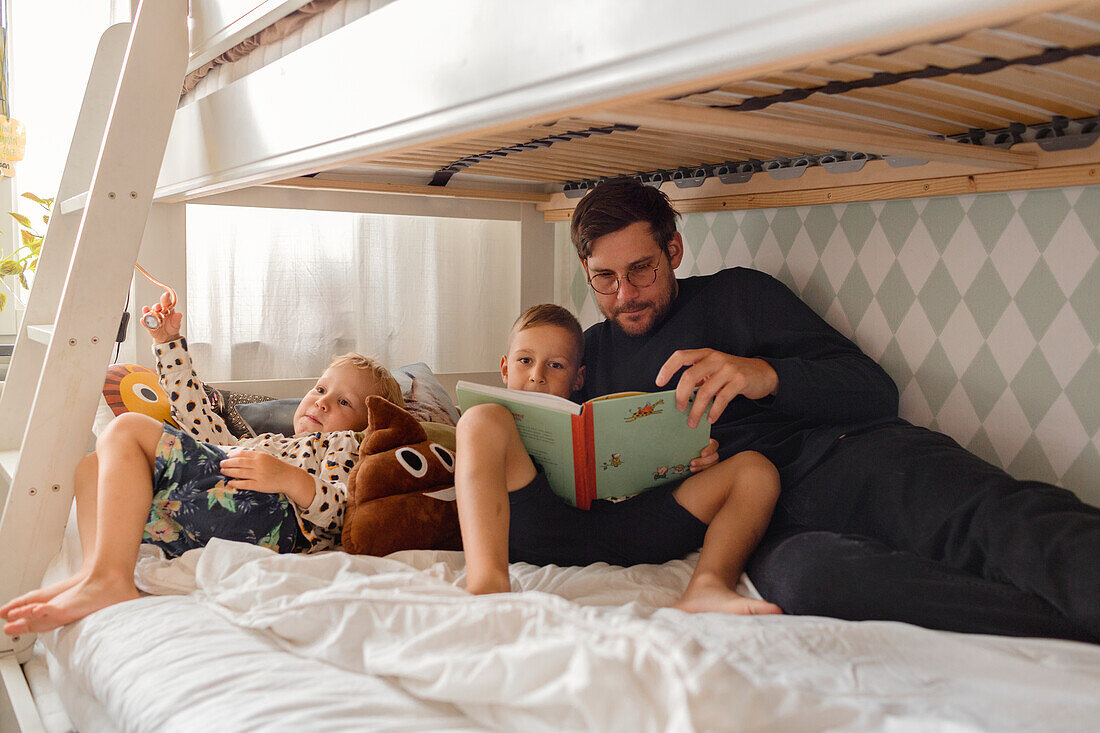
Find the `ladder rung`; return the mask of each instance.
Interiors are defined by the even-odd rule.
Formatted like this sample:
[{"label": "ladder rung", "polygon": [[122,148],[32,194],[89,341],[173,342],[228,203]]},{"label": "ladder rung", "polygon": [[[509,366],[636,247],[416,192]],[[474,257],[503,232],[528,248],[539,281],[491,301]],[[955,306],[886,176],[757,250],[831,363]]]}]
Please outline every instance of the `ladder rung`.
[{"label": "ladder rung", "polygon": [[54,325],[50,324],[46,325],[28,325],[27,330],[28,336],[33,340],[48,345],[54,332]]},{"label": "ladder rung", "polygon": [[20,452],[17,448],[12,450],[4,450],[0,451],[0,486],[5,487],[10,486],[12,476],[14,475]]},{"label": "ladder rung", "polygon": [[88,192],[84,192],[63,200],[60,205],[61,213],[65,214],[84,209],[88,196]]}]

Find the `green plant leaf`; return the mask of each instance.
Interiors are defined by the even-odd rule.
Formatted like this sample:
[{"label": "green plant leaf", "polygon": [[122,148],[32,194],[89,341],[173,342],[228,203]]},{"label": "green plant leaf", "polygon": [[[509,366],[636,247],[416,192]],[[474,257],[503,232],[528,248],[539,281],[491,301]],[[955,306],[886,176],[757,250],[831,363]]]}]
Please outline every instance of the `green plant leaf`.
[{"label": "green plant leaf", "polygon": [[35,194],[30,192],[24,192],[21,196],[41,205],[47,205],[45,200],[41,198]]},{"label": "green plant leaf", "polygon": [[22,273],[23,268],[19,263],[9,259],[0,260],[0,277],[13,275]]},{"label": "green plant leaf", "polygon": [[0,312],[2,312],[6,305],[7,296],[4,292],[0,292]]},{"label": "green plant leaf", "polygon": [[31,242],[37,239],[36,235],[32,231],[24,229],[25,230],[21,230],[21,234],[22,242],[24,246],[29,246]]},{"label": "green plant leaf", "polygon": [[25,290],[29,290],[30,286],[27,281],[24,272],[20,270],[19,275],[19,280],[21,285]]},{"label": "green plant leaf", "polygon": [[11,217],[24,227],[31,230],[32,226],[31,221],[25,216],[16,212],[8,212]]},{"label": "green plant leaf", "polygon": [[26,245],[33,253],[38,254],[42,248],[43,237],[35,237],[30,241]]}]

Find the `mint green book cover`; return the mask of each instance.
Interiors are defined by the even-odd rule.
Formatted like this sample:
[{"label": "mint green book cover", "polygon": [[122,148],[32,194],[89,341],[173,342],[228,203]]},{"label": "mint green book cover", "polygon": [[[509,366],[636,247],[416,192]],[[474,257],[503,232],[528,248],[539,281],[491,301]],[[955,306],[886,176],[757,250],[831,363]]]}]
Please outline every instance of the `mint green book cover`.
[{"label": "mint green book cover", "polygon": [[554,396],[460,382],[456,388],[459,406],[463,412],[473,405],[488,402],[505,405],[516,420],[517,430],[529,454],[542,468],[552,489],[572,504],[588,509],[591,500],[629,496],[663,484],[680,480],[690,475],[689,463],[709,444],[711,426],[704,420],[694,429],[687,427],[687,413],[676,410],[674,389],[655,393],[635,393],[598,398],[582,405]]},{"label": "mint green book cover", "polygon": [[663,484],[680,480],[690,475],[689,462],[698,456],[710,441],[710,426],[704,418],[694,430],[687,425],[688,412],[681,412],[676,409],[675,389],[661,392],[597,399],[585,404],[584,411],[591,412],[592,440],[591,450],[594,464],[595,491],[592,498],[612,498],[632,495]]}]

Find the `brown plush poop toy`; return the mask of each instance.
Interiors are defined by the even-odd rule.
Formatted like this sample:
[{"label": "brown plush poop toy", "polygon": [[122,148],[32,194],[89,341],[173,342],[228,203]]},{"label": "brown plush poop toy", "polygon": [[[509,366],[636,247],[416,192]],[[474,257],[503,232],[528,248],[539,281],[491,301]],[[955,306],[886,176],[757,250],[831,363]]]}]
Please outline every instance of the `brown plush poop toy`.
[{"label": "brown plush poop toy", "polygon": [[347,508],[342,534],[343,549],[349,553],[381,556],[407,549],[461,549],[460,532],[455,502],[425,495],[454,486],[453,428],[444,425],[450,432],[449,446],[442,444],[446,439],[430,439],[423,425],[404,410],[377,395],[367,399],[368,425],[360,445],[359,458],[349,475]]}]

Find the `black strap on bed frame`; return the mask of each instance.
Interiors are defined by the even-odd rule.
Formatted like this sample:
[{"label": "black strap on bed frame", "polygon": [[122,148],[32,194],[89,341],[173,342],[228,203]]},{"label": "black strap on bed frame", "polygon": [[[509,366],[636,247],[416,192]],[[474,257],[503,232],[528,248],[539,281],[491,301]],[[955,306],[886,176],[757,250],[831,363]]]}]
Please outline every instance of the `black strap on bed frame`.
[{"label": "black strap on bed frame", "polygon": [[620,131],[635,131],[637,126],[621,124],[560,133],[518,144],[499,148],[463,158],[453,162],[437,171],[429,184],[433,186],[446,186],[452,176],[460,171],[477,163],[512,154],[549,147],[555,143],[591,137],[597,135],[605,135]]},{"label": "black strap on bed frame", "polygon": [[1054,47],[1035,55],[1013,59],[988,57],[977,62],[957,67],[947,68],[934,65],[906,72],[879,72],[867,78],[848,81],[832,81],[822,86],[810,88],[792,88],[773,95],[748,98],[736,104],[726,105],[710,105],[715,108],[736,111],[759,111],[777,103],[801,101],[816,94],[842,94],[852,90],[888,86],[912,79],[929,79],[952,75],[980,75],[1019,65],[1042,66],[1081,56],[1100,56],[1100,43],[1077,48]]}]

